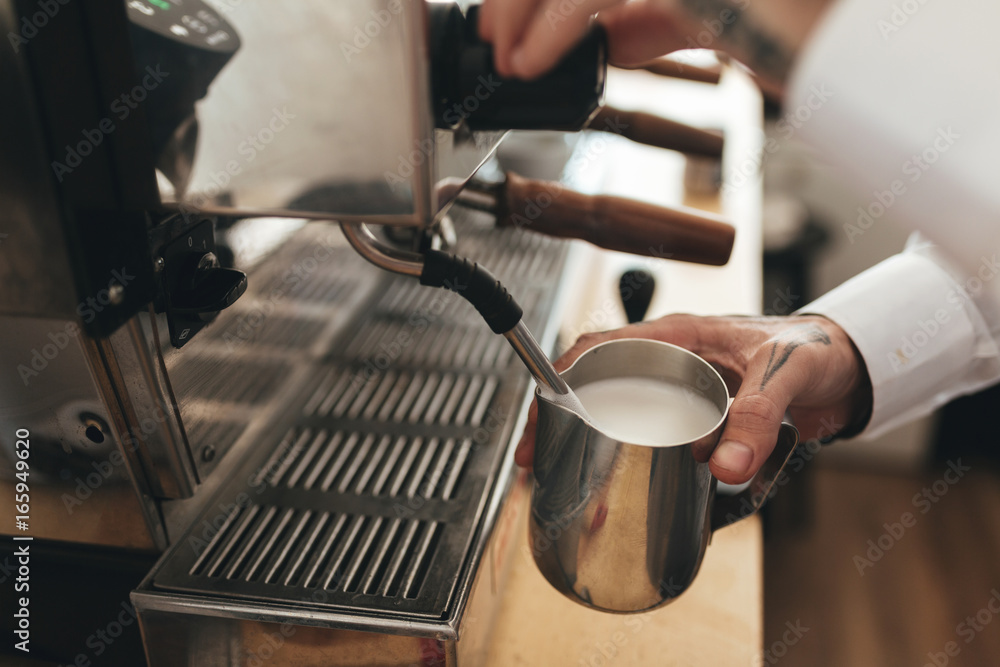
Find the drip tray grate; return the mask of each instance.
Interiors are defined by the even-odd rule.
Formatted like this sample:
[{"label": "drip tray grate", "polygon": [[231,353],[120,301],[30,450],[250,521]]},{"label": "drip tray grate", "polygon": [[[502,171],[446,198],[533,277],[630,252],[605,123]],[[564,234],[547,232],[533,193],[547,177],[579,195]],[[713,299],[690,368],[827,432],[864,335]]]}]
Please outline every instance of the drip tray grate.
[{"label": "drip tray grate", "polygon": [[[283,420],[258,441],[246,463],[161,562],[152,580],[158,589],[225,597],[436,619],[447,617],[471,549],[482,540],[480,521],[528,385],[528,378],[502,338],[491,333],[471,307],[449,292],[420,287],[415,281],[351,263],[348,268],[352,280],[385,283],[366,303],[358,303],[351,322],[315,363],[282,412]],[[479,228],[465,223],[458,252],[479,259],[504,281],[522,304],[529,327],[548,320],[567,246],[518,231]],[[245,399],[250,406],[275,392],[283,368],[277,360],[229,374],[225,358],[213,360],[220,371],[192,389],[206,398]],[[281,304],[286,315],[247,343],[256,346],[315,339],[315,331],[294,331],[296,296],[315,323],[322,287],[303,284]],[[345,283],[327,268],[314,279]],[[281,276],[283,268],[263,263],[264,276]],[[345,316],[343,302],[329,305],[331,318]],[[281,262],[295,261],[285,252]]]},{"label": "drip tray grate", "polygon": [[191,567],[190,575],[221,582],[235,582],[241,586],[279,586],[287,589],[314,590],[408,600],[416,599],[428,575],[430,562],[444,526],[439,522],[280,507],[253,504],[246,507],[237,506]]}]

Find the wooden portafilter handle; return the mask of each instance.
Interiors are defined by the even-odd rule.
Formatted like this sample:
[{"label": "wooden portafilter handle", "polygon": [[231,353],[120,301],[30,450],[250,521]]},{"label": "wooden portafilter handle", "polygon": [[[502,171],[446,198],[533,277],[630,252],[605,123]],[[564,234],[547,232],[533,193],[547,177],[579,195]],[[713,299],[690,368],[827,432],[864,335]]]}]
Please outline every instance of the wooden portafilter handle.
[{"label": "wooden portafilter handle", "polygon": [[640,255],[717,266],[726,265],[731,254],[736,230],[717,216],[692,209],[667,208],[625,198],[604,195],[590,196],[567,189],[559,183],[531,180],[508,171],[504,182],[494,191],[497,225],[520,227],[551,236],[584,240],[602,248]]},{"label": "wooden portafilter handle", "polygon": [[618,134],[638,143],[705,157],[721,158],[723,153],[724,139],[721,133],[700,129],[644,112],[626,111],[611,107],[605,106],[594,116],[587,128]]}]

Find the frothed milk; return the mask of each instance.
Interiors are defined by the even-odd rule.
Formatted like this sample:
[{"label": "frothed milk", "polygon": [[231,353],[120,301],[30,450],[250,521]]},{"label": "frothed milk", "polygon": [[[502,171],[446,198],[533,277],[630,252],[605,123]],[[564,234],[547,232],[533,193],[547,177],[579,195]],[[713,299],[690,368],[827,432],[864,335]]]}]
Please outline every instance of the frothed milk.
[{"label": "frothed milk", "polygon": [[722,413],[711,401],[680,385],[651,378],[625,377],[595,381],[574,389],[576,394],[588,413],[592,423],[608,435],[625,442],[652,446],[678,444],[690,442],[711,431],[722,417]]}]

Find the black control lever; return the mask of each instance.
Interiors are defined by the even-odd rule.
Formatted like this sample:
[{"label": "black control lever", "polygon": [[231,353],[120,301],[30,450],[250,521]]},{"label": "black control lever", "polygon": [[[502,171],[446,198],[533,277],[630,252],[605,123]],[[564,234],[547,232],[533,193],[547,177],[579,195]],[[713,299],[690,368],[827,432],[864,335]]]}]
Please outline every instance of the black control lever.
[{"label": "black control lever", "polygon": [[166,312],[171,343],[177,348],[181,347],[209,323],[215,319],[221,311],[235,303],[247,290],[247,277],[245,273],[235,269],[223,267],[216,253],[213,219],[205,219],[179,236],[174,238],[162,248],[163,297],[157,310]]},{"label": "black control lever", "polygon": [[180,290],[170,296],[170,310],[177,314],[215,317],[220,311],[232,305],[247,289],[247,275],[240,270],[222,268],[214,253],[210,252],[200,256],[190,274],[190,289]]}]

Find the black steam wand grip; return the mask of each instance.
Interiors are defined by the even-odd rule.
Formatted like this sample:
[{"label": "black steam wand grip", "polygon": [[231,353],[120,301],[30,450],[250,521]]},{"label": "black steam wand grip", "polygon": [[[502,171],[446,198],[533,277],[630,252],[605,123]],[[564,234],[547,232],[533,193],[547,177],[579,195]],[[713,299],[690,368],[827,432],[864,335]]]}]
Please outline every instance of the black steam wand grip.
[{"label": "black steam wand grip", "polygon": [[443,287],[458,294],[471,303],[486,321],[494,333],[504,334],[511,330],[520,322],[523,311],[503,285],[487,270],[473,261],[436,250],[431,250],[424,254],[423,269],[420,276],[420,283],[426,286]]},{"label": "black steam wand grip", "polygon": [[537,383],[560,395],[572,395],[571,391],[521,320],[523,311],[506,289],[489,271],[470,260],[431,249],[423,256],[423,266],[419,278],[421,285],[446,288],[458,294],[471,303],[486,321],[493,332],[504,336],[514,349]]}]

